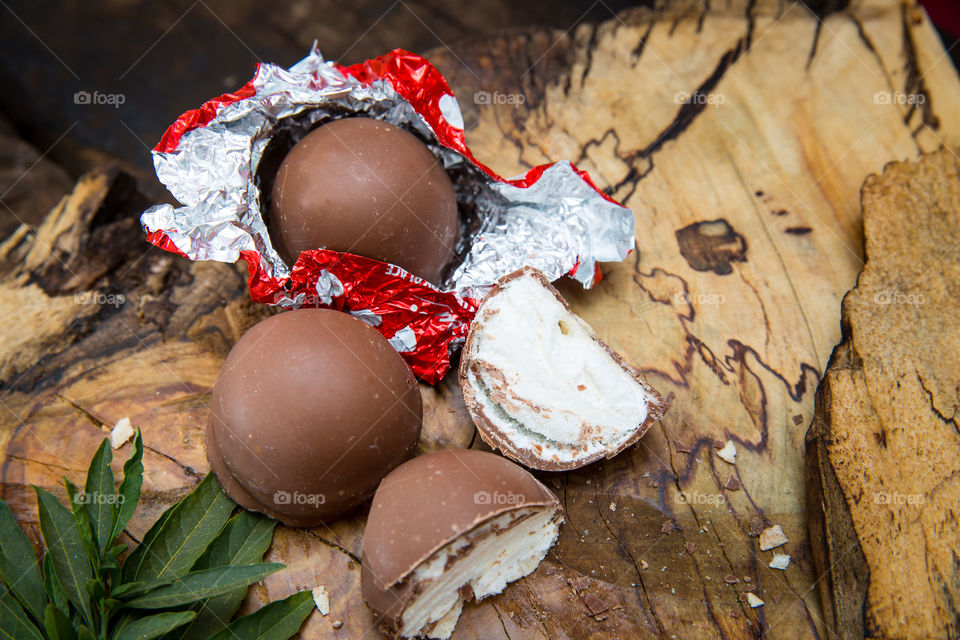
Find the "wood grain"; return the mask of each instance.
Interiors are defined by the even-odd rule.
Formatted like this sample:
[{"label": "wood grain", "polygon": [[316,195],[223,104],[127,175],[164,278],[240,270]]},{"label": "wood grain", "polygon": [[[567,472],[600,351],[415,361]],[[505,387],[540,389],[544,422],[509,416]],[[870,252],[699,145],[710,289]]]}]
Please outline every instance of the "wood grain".
[{"label": "wood grain", "polygon": [[[803,436],[813,412],[813,392],[839,335],[839,303],[863,265],[858,188],[889,160],[910,158],[945,143],[960,145],[960,84],[926,17],[915,7],[875,0],[829,15],[815,15],[797,3],[674,3],[657,12],[639,10],[568,32],[520,31],[429,53],[461,99],[473,152],[506,176],[540,162],[571,158],[590,171],[598,184],[635,210],[639,250],[626,262],[603,266],[604,281],[589,293],[562,282],[561,291],[604,340],[642,370],[660,391],[677,395],[668,417],[621,457],[572,473],[538,475],[561,496],[568,515],[559,543],[537,571],[494,598],[466,608],[455,638],[789,638],[834,637],[821,607],[804,514]],[[35,535],[36,514],[28,483],[53,488],[64,473],[76,483],[107,427],[126,415],[145,431],[145,502],[127,529],[137,539],[163,508],[190,489],[207,470],[202,439],[211,387],[226,353],[244,330],[271,311],[248,302],[242,266],[189,262],[148,248],[119,201],[137,200],[122,174],[106,172],[85,177],[48,231],[22,229],[0,250],[2,285],[19,293],[0,298],[19,338],[2,343],[2,496]],[[312,614],[301,634],[305,638],[374,638],[371,617],[360,601],[358,563],[364,513],[310,531],[279,527],[268,557],[289,566],[250,591],[246,608],[322,583],[330,591],[331,615]],[[454,378],[424,389],[425,425],[421,448],[479,446]],[[755,533],[773,523],[783,525],[792,561],[786,572],[767,568],[772,552],[760,552]],[[924,109],[876,99],[878,92],[924,95]],[[476,104],[473,95],[480,90],[524,97],[522,103]],[[123,303],[87,306],[81,293],[122,293]],[[730,439],[739,449],[736,466],[721,461],[713,451]],[[749,590],[767,603],[754,609],[742,601]],[[19,295],[33,296],[31,315],[20,306]],[[40,261],[28,269],[23,257],[36,251]]]},{"label": "wood grain", "polygon": [[947,149],[908,163],[892,163],[866,181],[862,196],[867,262],[855,288],[844,297],[842,319],[843,341],[836,347],[818,391],[815,419],[807,436],[808,510],[818,572],[830,573],[819,589],[830,625],[842,638],[960,638],[960,578],[957,573],[957,544],[960,534],[960,426],[957,421],[960,404],[960,160]]}]

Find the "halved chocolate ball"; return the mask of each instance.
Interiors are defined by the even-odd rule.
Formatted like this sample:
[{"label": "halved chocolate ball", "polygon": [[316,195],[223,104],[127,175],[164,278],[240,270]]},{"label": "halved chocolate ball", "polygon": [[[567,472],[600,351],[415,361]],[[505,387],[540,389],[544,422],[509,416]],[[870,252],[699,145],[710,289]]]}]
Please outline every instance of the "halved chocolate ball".
[{"label": "halved chocolate ball", "polygon": [[351,253],[395,264],[433,283],[438,283],[459,239],[460,231],[456,198],[451,181],[439,161],[423,143],[411,133],[385,122],[362,117],[337,119],[314,130],[293,147],[284,159],[274,181],[269,217],[273,243],[283,259],[292,266],[301,251],[322,248]]},{"label": "halved chocolate ball", "polygon": [[345,313],[331,310],[308,309],[285,312],[258,323],[239,340],[228,356],[213,389],[210,420],[207,430],[207,458],[227,494],[245,508],[264,513],[292,526],[313,526],[337,517],[371,498],[381,479],[415,452],[422,423],[422,400],[413,372],[384,337],[365,323]]},{"label": "halved chocolate ball", "polygon": [[361,590],[366,604],[374,611],[379,628],[391,637],[448,638],[453,631],[465,601],[482,599],[501,592],[507,584],[533,572],[557,539],[563,511],[556,497],[527,471],[500,456],[478,450],[444,450],[413,458],[389,474],[378,487],[368,518],[362,546]]},{"label": "halved chocolate ball", "polygon": [[573,470],[604,458],[611,458],[638,441],[664,414],[671,403],[646,382],[640,370],[631,365],[604,343],[587,323],[573,313],[543,273],[529,266],[502,277],[481,303],[463,348],[459,371],[460,384],[466,406],[484,442],[530,468],[549,471]]}]

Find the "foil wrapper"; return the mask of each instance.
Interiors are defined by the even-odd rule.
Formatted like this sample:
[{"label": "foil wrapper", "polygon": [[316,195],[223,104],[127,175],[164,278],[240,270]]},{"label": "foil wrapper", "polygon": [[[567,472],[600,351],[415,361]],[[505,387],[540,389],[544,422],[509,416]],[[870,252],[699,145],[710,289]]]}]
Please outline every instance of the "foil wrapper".
[{"label": "foil wrapper", "polygon": [[[150,243],[193,260],[244,261],[248,264],[250,294],[254,301],[291,308],[326,307],[349,312],[379,330],[404,357],[418,376],[430,384],[439,381],[449,369],[451,355],[464,341],[479,301],[499,278],[526,265],[538,268],[552,281],[568,274],[587,288],[599,280],[598,262],[623,260],[634,247],[634,214],[597,189],[587,174],[566,161],[535,167],[519,178],[503,179],[475,158],[466,145],[460,108],[444,77],[424,58],[401,50],[349,67],[324,60],[315,46],[308,56],[289,69],[261,63],[253,79],[236,92],[224,94],[181,116],[167,130],[153,152],[156,173],[181,206],[155,205],[143,213],[140,220]],[[269,194],[271,157],[284,152],[315,127],[344,115],[377,118],[407,129],[422,139],[443,164],[454,184],[465,232],[449,274],[439,288],[394,265],[346,253],[323,249],[302,252],[295,265],[286,265],[272,246],[263,211],[262,193]]]}]

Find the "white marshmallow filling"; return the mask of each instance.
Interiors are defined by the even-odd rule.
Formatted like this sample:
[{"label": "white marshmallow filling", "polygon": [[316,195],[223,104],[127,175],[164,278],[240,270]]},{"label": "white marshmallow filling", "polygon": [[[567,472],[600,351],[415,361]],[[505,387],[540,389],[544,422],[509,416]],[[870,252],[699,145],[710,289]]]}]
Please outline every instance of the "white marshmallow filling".
[{"label": "white marshmallow filling", "polygon": [[616,450],[634,434],[647,417],[652,396],[594,337],[588,325],[569,310],[533,276],[525,275],[505,283],[501,291],[483,303],[481,324],[472,340],[471,363],[466,376],[476,391],[476,399],[488,419],[515,448],[530,450],[540,458],[568,462]]},{"label": "white marshmallow filling", "polygon": [[422,589],[401,615],[399,634],[404,637],[425,637],[446,640],[452,633],[461,613],[464,602],[460,589],[468,584],[476,601],[499,593],[510,583],[533,572],[557,539],[560,522],[556,507],[528,507],[513,510],[463,534],[437,551],[428,559],[416,567],[407,579]]}]

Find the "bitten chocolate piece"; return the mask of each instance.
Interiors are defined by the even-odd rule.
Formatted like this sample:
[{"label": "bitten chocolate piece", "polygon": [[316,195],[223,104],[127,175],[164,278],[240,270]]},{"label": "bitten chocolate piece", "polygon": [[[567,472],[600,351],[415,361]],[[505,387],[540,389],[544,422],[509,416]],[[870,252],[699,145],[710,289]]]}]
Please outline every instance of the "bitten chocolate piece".
[{"label": "bitten chocolate piece", "polygon": [[370,118],[354,117],[336,120],[317,128],[297,143],[284,159],[273,184],[270,212],[271,237],[276,249],[288,264],[293,265],[301,251],[322,248],[351,253],[395,264],[433,283],[438,283],[459,239],[460,231],[456,198],[450,179],[434,154],[414,135],[391,124]]},{"label": "bitten chocolate piece", "polygon": [[309,309],[284,312],[258,323],[241,338],[228,355],[212,393],[210,421],[206,433],[207,459],[228,495],[245,508],[261,512],[292,526],[314,526],[336,517],[371,498],[380,480],[414,453],[422,423],[422,400],[413,372],[384,337],[363,322],[339,311]]},{"label": "bitten chocolate piece", "polygon": [[599,339],[589,325],[570,311],[564,300],[540,271],[528,267],[502,277],[480,305],[464,346],[459,373],[464,400],[482,438],[493,447],[530,468],[553,471],[578,468],[604,457],[609,459],[637,441],[665,412],[669,403],[642,379],[641,373]]},{"label": "bitten chocolate piece", "polygon": [[366,603],[375,613],[382,631],[396,637],[449,638],[459,618],[465,598],[479,600],[502,591],[507,584],[534,571],[556,540],[563,514],[557,498],[527,471],[496,454],[473,450],[445,450],[421,456],[401,465],[383,480],[374,498],[363,539],[361,589]]}]

